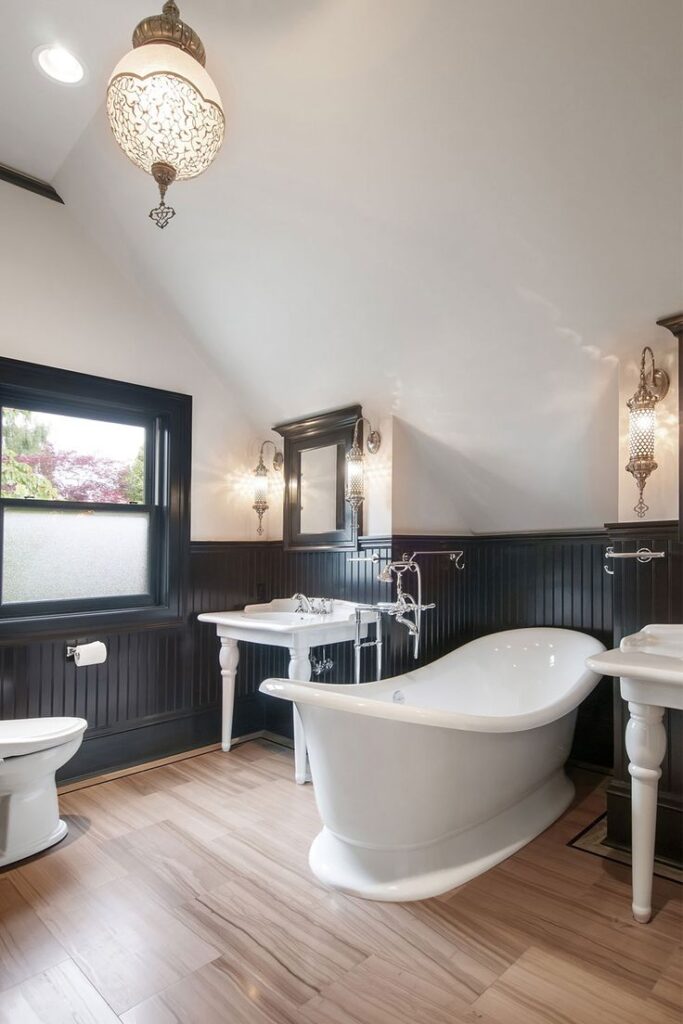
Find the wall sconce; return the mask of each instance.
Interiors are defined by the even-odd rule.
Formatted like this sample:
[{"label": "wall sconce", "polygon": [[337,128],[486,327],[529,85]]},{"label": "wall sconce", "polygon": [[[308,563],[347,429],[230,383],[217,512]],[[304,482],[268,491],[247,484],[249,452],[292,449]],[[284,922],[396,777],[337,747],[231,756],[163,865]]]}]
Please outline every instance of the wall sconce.
[{"label": "wall sconce", "polygon": [[254,481],[254,503],[252,507],[258,517],[257,533],[262,536],[263,532],[262,519],[269,506],[268,502],[269,492],[269,472],[263,458],[264,449],[266,445],[272,445],[274,452],[272,467],[276,471],[282,471],[284,457],[273,441],[267,440],[261,444],[258,463],[253,473]]},{"label": "wall sconce", "polygon": [[[634,478],[639,490],[639,499],[634,509],[640,519],[649,510],[643,499],[643,492],[648,477],[658,467],[654,457],[655,450],[656,406],[667,394],[669,387],[669,377],[666,371],[656,367],[652,349],[647,346],[642,350],[639,386],[632,398],[627,402],[629,413],[629,461],[625,468]],[[650,370],[646,373],[646,359],[649,353]]]},{"label": "wall sconce", "polygon": [[346,456],[346,475],[345,498],[351,507],[353,515],[353,528],[355,533],[358,525],[358,511],[364,500],[364,471],[365,457],[360,437],[360,428],[365,421],[370,429],[366,444],[368,453],[372,455],[377,453],[381,444],[381,436],[379,432],[373,429],[369,420],[365,417],[359,417],[355,424],[352,446]]}]

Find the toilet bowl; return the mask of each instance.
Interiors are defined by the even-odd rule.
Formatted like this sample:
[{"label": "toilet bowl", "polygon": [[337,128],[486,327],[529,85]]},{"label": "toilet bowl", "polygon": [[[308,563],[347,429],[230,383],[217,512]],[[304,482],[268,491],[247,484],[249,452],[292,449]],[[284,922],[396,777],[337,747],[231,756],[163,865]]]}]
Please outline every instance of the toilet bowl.
[{"label": "toilet bowl", "polygon": [[38,718],[0,721],[0,868],[48,848],[66,836],[67,826],[59,817],[59,812],[55,776],[56,771],[74,755],[80,746],[88,722],[79,718]]}]

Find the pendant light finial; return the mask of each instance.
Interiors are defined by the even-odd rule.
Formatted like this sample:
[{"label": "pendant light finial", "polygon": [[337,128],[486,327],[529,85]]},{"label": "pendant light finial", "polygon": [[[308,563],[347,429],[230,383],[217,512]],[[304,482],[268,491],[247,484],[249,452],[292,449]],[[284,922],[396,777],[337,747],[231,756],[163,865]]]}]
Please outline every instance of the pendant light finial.
[{"label": "pendant light finial", "polygon": [[154,178],[159,188],[160,198],[160,205],[150,210],[149,216],[158,228],[164,229],[177,212],[165,203],[165,197],[168,187],[176,178],[176,171],[170,164],[160,161],[153,164],[151,170]]}]

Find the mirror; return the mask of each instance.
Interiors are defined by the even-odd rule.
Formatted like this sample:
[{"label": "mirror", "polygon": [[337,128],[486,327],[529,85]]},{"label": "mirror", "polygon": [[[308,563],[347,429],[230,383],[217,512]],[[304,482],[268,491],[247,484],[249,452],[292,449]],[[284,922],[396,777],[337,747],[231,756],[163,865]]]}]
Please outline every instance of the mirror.
[{"label": "mirror", "polygon": [[300,531],[305,534],[318,534],[329,533],[337,529],[336,508],[336,487],[338,446],[328,446],[303,450],[300,454]]},{"label": "mirror", "polygon": [[356,421],[362,414],[361,406],[355,405],[335,411],[277,425],[273,428],[284,438],[284,467],[285,483],[283,536],[285,548],[297,550],[317,550],[335,548],[356,548],[351,511],[344,497],[346,454],[353,442],[353,432]]}]

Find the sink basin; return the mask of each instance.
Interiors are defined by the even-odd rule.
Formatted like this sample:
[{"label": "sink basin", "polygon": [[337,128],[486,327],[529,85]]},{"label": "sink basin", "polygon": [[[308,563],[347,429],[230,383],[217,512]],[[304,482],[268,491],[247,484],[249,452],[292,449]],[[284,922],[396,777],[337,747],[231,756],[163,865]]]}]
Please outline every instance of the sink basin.
[{"label": "sink basin", "polygon": [[649,625],[639,632],[623,638],[620,645],[620,652],[637,652],[664,657],[683,658],[683,625],[668,624],[666,625]]},{"label": "sink basin", "polygon": [[655,624],[646,626],[639,632],[626,637],[621,641],[620,648],[605,652],[588,659],[587,664],[595,671],[621,678],[621,692],[624,699],[664,707],[683,708],[683,625],[672,624]]},{"label": "sink basin", "polygon": [[[272,634],[311,635],[311,647],[319,643],[352,638],[355,634],[355,603],[342,600],[334,600],[330,613],[322,614],[297,612],[298,600],[291,599],[278,599],[266,604],[247,605],[243,610],[203,613],[199,615],[199,620],[242,631],[266,631]],[[375,620],[374,612],[362,611],[360,620],[365,624]],[[318,604],[321,599],[315,598],[314,602]],[[324,634],[325,640],[319,640]]]},{"label": "sink basin", "polygon": [[245,608],[243,614],[250,616],[260,623],[269,623],[280,624],[289,626],[298,624],[315,623],[320,621],[319,617],[311,614],[285,611],[266,611],[256,607]]}]

